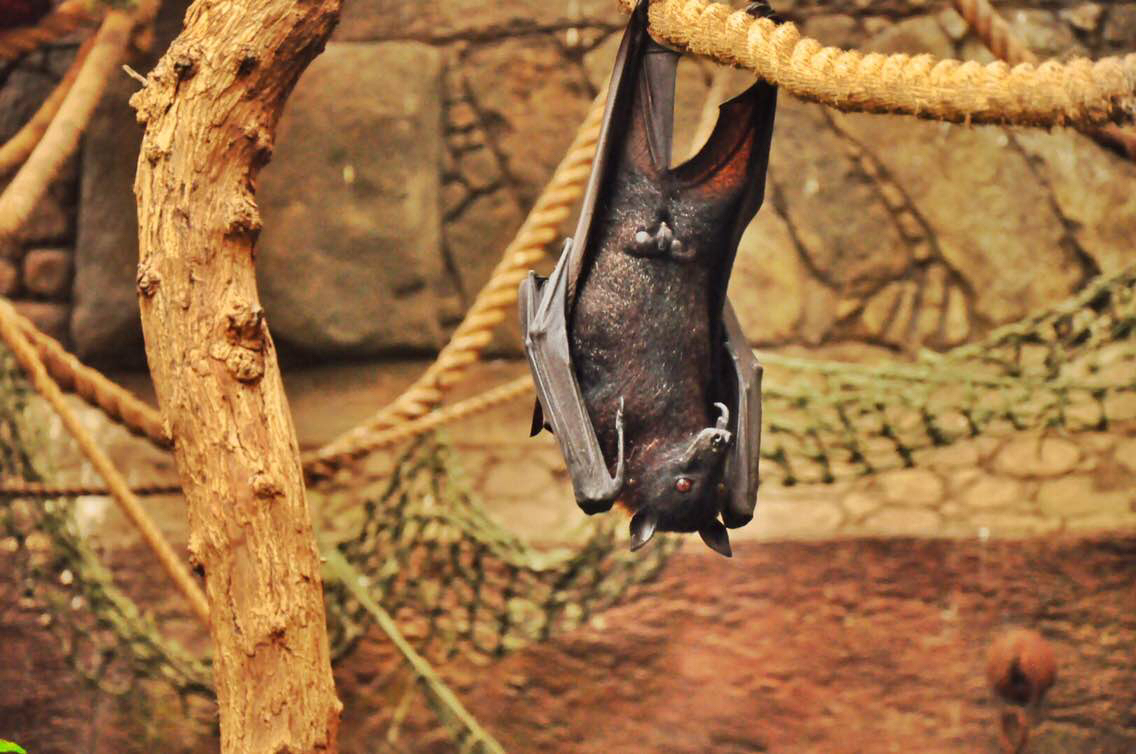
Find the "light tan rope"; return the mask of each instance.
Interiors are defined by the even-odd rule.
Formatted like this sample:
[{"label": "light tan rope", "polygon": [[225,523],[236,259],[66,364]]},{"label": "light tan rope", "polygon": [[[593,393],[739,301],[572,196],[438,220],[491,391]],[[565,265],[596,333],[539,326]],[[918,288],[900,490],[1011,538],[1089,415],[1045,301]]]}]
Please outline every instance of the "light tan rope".
[{"label": "light tan rope", "polygon": [[87,124],[110,78],[126,49],[135,20],[132,16],[122,11],[111,11],[104,19],[85,61],[53,120],[27,160],[0,196],[0,238],[11,235],[27,220],[63,164],[78,145],[80,136]]},{"label": "light tan rope", "polygon": [[[796,25],[757,18],[710,0],[654,0],[649,7],[650,30],[660,41],[724,63],[749,69],[793,95],[847,111],[899,113],[952,122],[1001,123],[1047,127],[1062,125],[1081,126],[1099,125],[1112,120],[1132,120],[1136,114],[1136,54],[1093,61],[1085,59],[1010,67],[1004,61],[985,65],[922,55],[863,53],[838,49],[802,36]],[[636,0],[618,0],[626,12],[634,6]]]},{"label": "light tan rope", "polygon": [[70,34],[91,18],[87,3],[82,0],[71,0],[62,4],[40,20],[35,26],[18,28],[0,32],[0,60],[13,60]]},{"label": "light tan rope", "polygon": [[19,324],[14,307],[5,299],[0,298],[0,336],[11,350],[35,389],[54,409],[65,427],[75,440],[83,454],[104,480],[112,496],[124,514],[138,530],[167,573],[189,602],[194,612],[205,624],[209,625],[209,608],[204,594],[135,495],[131,491],[125,479],[82,424],[75,412],[67,404],[60,388],[52,378]]},{"label": "light tan rope", "polygon": [[532,266],[544,256],[544,247],[558,238],[559,225],[570,216],[573,206],[582,194],[589,175],[604,110],[606,93],[602,90],[593,103],[570,148],[494,270],[489,280],[436,360],[414,384],[364,424],[343,434],[305,458],[305,468],[311,476],[321,476],[346,459],[357,456],[373,434],[424,415],[441,401],[446,390],[456,384],[467,367],[477,362],[490,341],[494,330],[516,303],[519,285]]},{"label": "light tan rope", "polygon": [[28,319],[13,310],[13,315],[24,334],[31,340],[48,371],[64,390],[75,392],[89,404],[100,409],[112,420],[133,432],[145,437],[158,447],[167,448],[171,445],[159,412],[126,389],[106,377],[97,370],[83,364],[57,341],[41,331]]},{"label": "light tan rope", "polygon": [[86,40],[66,73],[29,121],[23,125],[19,131],[0,147],[0,178],[24,162],[32,152],[58,111],[67,94],[71,89],[93,43],[93,38]]},{"label": "light tan rope", "polygon": [[[0,480],[0,497],[51,498],[70,498],[84,496],[113,496],[110,488],[105,485],[59,484],[50,484],[10,478]],[[182,490],[180,483],[155,482],[131,485],[131,492],[140,497],[173,494],[179,494]]]},{"label": "light tan rope", "polygon": [[[334,468],[349,458],[361,457],[374,451],[408,441],[425,433],[464,419],[480,414],[516,399],[533,393],[533,384],[530,375],[525,375],[487,390],[477,395],[433,411],[417,418],[405,420],[394,427],[373,432],[360,438],[343,455],[327,460]],[[314,454],[306,463],[319,463],[324,459]]]},{"label": "light tan rope", "polygon": [[[990,51],[997,57],[1012,65],[1024,63],[1035,64],[1039,62],[1037,56],[1016,37],[1009,25],[988,0],[952,0],[953,6],[972,28]],[[1099,128],[1085,130],[1086,134],[1110,148],[1126,154],[1129,159],[1136,160],[1136,134],[1114,125],[1107,125]]]}]

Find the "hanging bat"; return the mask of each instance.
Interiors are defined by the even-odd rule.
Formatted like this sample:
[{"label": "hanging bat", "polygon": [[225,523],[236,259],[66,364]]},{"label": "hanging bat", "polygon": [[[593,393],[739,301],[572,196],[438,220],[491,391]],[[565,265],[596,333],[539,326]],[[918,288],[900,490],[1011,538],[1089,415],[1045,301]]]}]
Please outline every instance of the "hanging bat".
[{"label": "hanging bat", "polygon": [[[557,436],[580,507],[589,515],[609,510],[616,501],[631,511],[631,550],[644,546],[656,531],[699,532],[706,545],[724,556],[732,555],[727,530],[751,521],[756,502],[761,424],[760,369],[725,294],[740,236],[762,203],[776,102],[776,88],[761,81],[720,107],[719,121],[706,145],[686,163],[670,167],[675,77],[679,54],[652,41],[647,30],[647,1],[633,12],[616,61],[595,160],[575,235],[567,244],[548,280],[531,273],[521,284],[519,298],[524,346],[537,390],[533,435],[547,427]],[[769,7],[755,2],[749,12],[763,16]]]}]

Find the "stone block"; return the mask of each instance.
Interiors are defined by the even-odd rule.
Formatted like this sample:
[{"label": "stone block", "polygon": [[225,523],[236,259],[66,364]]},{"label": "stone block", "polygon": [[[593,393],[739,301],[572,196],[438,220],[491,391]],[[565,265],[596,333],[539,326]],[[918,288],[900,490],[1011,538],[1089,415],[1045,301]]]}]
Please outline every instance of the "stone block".
[{"label": "stone block", "polygon": [[498,0],[488,3],[483,0],[424,0],[420,3],[401,0],[349,0],[344,5],[340,22],[335,33],[335,39],[345,41],[378,41],[392,39],[432,38],[442,40],[484,37],[488,34],[532,32],[550,28],[563,29],[572,23],[578,23],[583,30],[611,31],[625,23],[625,17],[616,4],[607,0],[580,0],[574,3],[548,2],[544,0]]},{"label": "stone block", "polygon": [[1077,445],[1065,439],[1027,435],[1008,442],[998,454],[995,463],[997,470],[1018,477],[1056,477],[1065,475],[1075,468],[1081,457],[1081,452]]},{"label": "stone block", "polygon": [[1114,455],[1115,459],[1129,472],[1136,475],[1136,439],[1126,439],[1117,446]]},{"label": "stone block", "polygon": [[753,521],[740,531],[742,536],[753,535],[761,539],[774,540],[818,539],[832,536],[841,526],[844,517],[841,508],[835,503],[823,500],[782,500],[768,495],[763,499],[759,499]]},{"label": "stone block", "polygon": [[142,131],[127,101],[138,84],[125,77],[114,76],[109,83],[84,137],[83,162],[74,264],[72,330],[76,354],[86,361],[135,369],[145,365],[139,310],[135,289],[136,268],[138,260],[137,215],[132,186]]},{"label": "stone block", "polygon": [[878,482],[885,498],[891,502],[903,505],[912,505],[931,506],[941,502],[945,488],[943,481],[933,472],[923,469],[903,469],[880,474]]},{"label": "stone block", "polygon": [[1129,490],[1104,491],[1097,488],[1094,478],[1088,475],[1078,475],[1065,477],[1043,483],[1038,492],[1038,503],[1041,510],[1047,515],[1065,518],[1072,518],[1084,516],[1101,517],[1113,516],[1122,519],[1130,516],[1133,512],[1132,502],[1134,493]]},{"label": "stone block", "polygon": [[442,331],[438,319],[439,299],[449,286],[441,253],[440,174],[443,146],[441,106],[441,54],[416,42],[381,44],[330,44],[302,76],[281,117],[273,161],[263,172],[258,198],[264,221],[257,261],[261,298],[274,336],[280,344],[310,354],[358,357],[396,350],[429,351],[442,345]]},{"label": "stone block", "polygon": [[509,39],[500,43],[473,48],[462,62],[463,83],[484,128],[484,137],[499,157],[501,170],[507,178],[516,199],[524,206],[529,206],[543,187],[571,143],[576,130],[588,111],[592,95],[585,73],[579,66],[571,65],[556,42],[543,35],[529,38]]},{"label": "stone block", "polygon": [[1061,519],[1023,513],[1009,512],[982,511],[973,514],[970,520],[976,531],[985,530],[988,537],[1031,537],[1045,535],[1059,530],[1062,525]]},{"label": "stone block", "polygon": [[[118,368],[145,368],[145,359],[135,284],[138,255],[138,227],[133,186],[142,131],[127,100],[138,88],[138,83],[123,75],[112,76],[84,136],[81,157],[80,199],[75,251],[71,329],[77,354],[85,360]],[[145,73],[181,29],[189,0],[172,0],[162,3],[154,29],[154,43],[148,56],[131,62],[135,68]]]},{"label": "stone block", "polygon": [[886,536],[922,537],[938,535],[941,524],[941,516],[933,509],[915,507],[888,507],[878,511],[867,518],[859,528],[865,533]]},{"label": "stone block", "polygon": [[983,475],[976,480],[961,496],[963,503],[972,508],[996,508],[1019,505],[1025,501],[1025,489],[1020,481],[1012,478]]},{"label": "stone block", "polygon": [[1132,45],[1136,40],[1136,3],[1127,3],[1110,9],[1108,19],[1105,26],[1103,35],[1106,42],[1122,47],[1127,51],[1131,51]]},{"label": "stone block", "polygon": [[807,272],[790,235],[786,222],[773,207],[765,206],[741,238],[730,284],[729,296],[744,330],[751,342],[765,344],[783,342],[796,334],[805,310]]},{"label": "stone block", "polygon": [[33,294],[50,298],[65,298],[70,291],[72,267],[72,255],[69,250],[54,248],[38,248],[27,251],[23,261],[23,278],[25,290]]},{"label": "stone block", "polygon": [[832,128],[823,108],[783,96],[779,101],[775,142],[770,159],[766,201],[782,212],[794,240],[809,267],[823,271],[831,285],[844,295],[862,295],[903,274],[911,264],[911,251],[880,194],[850,153],[848,140]]},{"label": "stone block", "polygon": [[67,304],[52,302],[30,301],[18,301],[13,303],[18,312],[29,319],[42,331],[64,344],[69,343],[68,330],[70,308]]},{"label": "stone block", "polygon": [[0,295],[9,297],[18,291],[20,284],[20,272],[19,268],[15,263],[8,259],[0,257]]},{"label": "stone block", "polygon": [[1089,138],[1072,130],[1064,129],[1051,132],[1024,130],[1017,135],[1018,141],[1029,155],[1033,156],[1049,187],[1053,199],[1063,218],[1072,227],[1078,245],[1106,273],[1120,270],[1129,263],[1132,238],[1136,238],[1136,193],[1130,189],[1136,182],[1136,164],[1103,149]]}]

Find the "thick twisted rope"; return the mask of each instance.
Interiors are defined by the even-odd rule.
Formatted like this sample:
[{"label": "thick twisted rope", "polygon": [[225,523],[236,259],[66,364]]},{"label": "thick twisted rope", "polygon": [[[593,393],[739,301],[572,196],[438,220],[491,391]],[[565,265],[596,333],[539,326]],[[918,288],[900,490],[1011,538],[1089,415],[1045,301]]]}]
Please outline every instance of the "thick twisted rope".
[{"label": "thick twisted rope", "polygon": [[103,375],[97,370],[83,364],[57,341],[41,331],[29,320],[13,310],[12,316],[26,336],[31,340],[50,375],[57,381],[62,389],[74,392],[91,405],[101,409],[109,418],[135,433],[145,437],[158,447],[169,448],[170,441],[159,412],[127,390]]},{"label": "thick twisted rope", "polygon": [[[747,68],[795,96],[847,111],[906,114],[948,122],[999,123],[1048,127],[1061,125],[1090,126],[1136,118],[1136,54],[1093,61],[1085,59],[1010,67],[1004,61],[983,65],[973,61],[940,60],[931,55],[881,54],[842,50],[802,36],[796,25],[757,18],[710,0],[654,0],[649,9],[650,28],[656,38],[671,45],[731,65]],[[625,11],[630,11],[637,0],[618,0]]]},{"label": "thick twisted rope", "polygon": [[15,310],[7,300],[0,298],[0,337],[11,350],[35,389],[54,409],[65,427],[75,440],[83,454],[105,481],[110,492],[124,514],[138,530],[169,576],[187,599],[196,615],[208,626],[209,620],[209,608],[205,596],[163,535],[129,487],[125,479],[82,424],[75,412],[67,405],[62,391],[51,376],[19,324]]},{"label": "thick twisted rope", "polygon": [[[351,448],[351,458],[358,457],[414,439],[426,433],[474,416],[533,393],[532,378],[526,375],[469,398],[430,412],[418,418],[405,421],[394,427],[369,434],[360,442]],[[112,494],[106,485],[58,485],[14,479],[0,479],[0,496],[11,496],[40,498],[73,497],[91,495],[104,496]],[[130,489],[138,496],[173,494],[180,492],[180,483],[159,481],[134,486]]]},{"label": "thick twisted rope", "polygon": [[29,157],[0,196],[0,239],[15,233],[29,217],[46,191],[49,184],[74,150],[112,74],[125,51],[136,20],[131,14],[115,10],[106,15],[83,65],[55,116]]},{"label": "thick twisted rope", "polygon": [[446,390],[457,382],[467,367],[476,362],[490,342],[494,328],[501,323],[516,303],[519,285],[532,266],[544,256],[544,247],[557,238],[560,224],[570,216],[573,206],[582,194],[589,175],[604,111],[606,93],[601,91],[593,103],[570,148],[491,275],[490,279],[437,359],[413,385],[364,424],[340,436],[305,458],[305,469],[313,476],[321,476],[347,460],[363,453],[371,441],[371,435],[424,415],[441,401]]},{"label": "thick twisted rope", "polygon": [[44,17],[34,26],[0,32],[0,60],[13,60],[70,34],[91,18],[87,3],[82,0],[69,0]]},{"label": "thick twisted rope", "polygon": [[[976,33],[988,49],[997,57],[1013,66],[1023,63],[1035,64],[1039,62],[1037,56],[1016,37],[1009,25],[988,0],[952,0],[953,6]],[[1113,125],[1107,125],[1101,128],[1089,129],[1084,132],[1107,147],[1121,152],[1136,161],[1136,134]]]},{"label": "thick twisted rope", "polygon": [[[70,498],[86,496],[113,496],[108,485],[62,484],[52,484],[28,481],[23,479],[0,479],[0,497],[39,498]],[[155,482],[131,485],[130,490],[135,495],[141,497],[171,494],[179,494],[182,490],[180,483]]]},{"label": "thick twisted rope", "polygon": [[41,105],[31,119],[21,127],[19,131],[0,147],[0,177],[4,176],[24,162],[38,144],[63,103],[85,61],[93,43],[93,38],[84,42],[70,67],[49,96]]}]

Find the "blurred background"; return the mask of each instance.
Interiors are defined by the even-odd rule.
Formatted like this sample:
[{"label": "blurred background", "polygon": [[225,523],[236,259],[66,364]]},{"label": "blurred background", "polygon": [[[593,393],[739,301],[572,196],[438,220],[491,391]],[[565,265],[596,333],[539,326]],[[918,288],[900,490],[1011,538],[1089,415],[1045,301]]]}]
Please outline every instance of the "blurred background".
[{"label": "blurred background", "polygon": [[[1029,752],[1136,752],[1136,448],[1130,399],[1091,431],[1015,426],[924,451],[905,467],[825,484],[768,484],[730,562],[690,545],[620,591],[616,606],[584,615],[563,630],[484,655],[452,652],[438,668],[485,727],[510,751],[776,752],[999,751],[999,704],[983,675],[988,647],[1010,626],[1034,627],[1053,645],[1059,671]],[[333,40],[305,73],[288,104],[257,193],[265,224],[256,256],[260,290],[304,449],[322,445],[382,407],[430,364],[466,311],[567,148],[613,62],[624,20],[614,0],[347,0]],[[1073,131],[954,126],[909,118],[841,113],[781,95],[764,206],[740,246],[729,295],[757,352],[884,366],[987,340],[996,329],[1048,309],[1132,264],[1136,225],[1136,163]],[[141,134],[127,100],[140,84],[124,74],[113,79],[80,146],[20,234],[0,247],[0,295],[85,360],[150,398],[136,299],[137,227],[132,186]],[[216,745],[207,703],[147,677],[122,690],[85,679],[47,626],[53,619],[32,596],[28,569],[0,563],[0,734],[39,752],[212,751]],[[541,551],[590,543],[553,439],[527,437],[532,402],[525,398],[453,426],[442,438],[446,468],[504,531]],[[990,61],[994,58],[948,3],[911,0],[780,0],[776,9],[821,42],[848,48]],[[454,746],[410,689],[385,639],[371,626],[349,644],[337,665],[344,751],[450,751]],[[1018,37],[1040,57],[1103,56],[1136,50],[1136,2],[1010,1],[997,4]],[[75,529],[143,612],[194,651],[206,638],[156,576],[140,541],[105,497],[87,496],[74,501]],[[373,454],[311,494],[324,543],[350,541],[361,524],[363,499],[386,499],[392,470],[406,467],[397,448]],[[0,143],[33,114],[72,61],[78,42],[67,39],[0,66]],[[746,86],[747,74],[685,59],[680,69],[677,151],[690,143],[705,116],[708,92],[718,101]],[[172,460],[76,401],[85,421],[137,483],[175,477]],[[472,395],[525,371],[512,316],[456,397]],[[45,409],[35,450],[61,482],[98,481]],[[128,62],[144,75],[180,29],[187,3],[165,0],[157,17],[151,47]],[[180,497],[150,497],[151,511],[180,548],[186,528]]]}]

